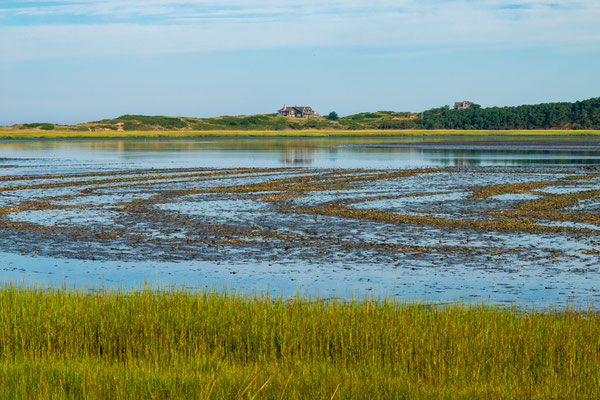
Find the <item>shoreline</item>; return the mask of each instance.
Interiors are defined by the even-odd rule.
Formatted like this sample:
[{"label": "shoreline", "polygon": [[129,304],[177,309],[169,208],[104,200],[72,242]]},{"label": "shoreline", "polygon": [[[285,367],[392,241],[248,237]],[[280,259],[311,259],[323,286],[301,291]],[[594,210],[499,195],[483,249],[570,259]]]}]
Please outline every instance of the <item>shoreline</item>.
[{"label": "shoreline", "polygon": [[228,138],[232,139],[239,138],[283,138],[345,138],[430,137],[543,137],[593,137],[600,136],[600,130],[491,130],[487,131],[477,130],[369,130],[343,131],[311,130],[289,131],[156,131],[98,132],[74,131],[4,130],[0,129],[0,140],[42,140],[65,139],[90,139],[94,140],[115,139],[188,139],[209,138],[213,139]]}]

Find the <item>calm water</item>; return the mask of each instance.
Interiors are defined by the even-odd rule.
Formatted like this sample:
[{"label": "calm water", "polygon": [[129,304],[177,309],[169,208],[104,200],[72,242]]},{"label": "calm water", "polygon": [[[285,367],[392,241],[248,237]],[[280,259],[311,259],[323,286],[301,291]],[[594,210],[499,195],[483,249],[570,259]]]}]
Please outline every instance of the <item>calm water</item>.
[{"label": "calm water", "polygon": [[[274,212],[270,205],[251,199],[188,197],[177,203],[156,204],[156,210],[231,224],[268,225],[274,231],[305,231],[362,243],[393,243],[399,245],[433,246],[443,242],[458,246],[477,246],[484,251],[476,256],[447,255],[442,253],[407,255],[395,260],[367,251],[345,252],[338,247],[328,256],[306,256],[300,252],[287,256],[269,257],[280,249],[246,251],[225,247],[214,257],[190,259],[144,258],[134,251],[112,248],[102,241],[75,245],[33,237],[29,239],[13,229],[4,230],[0,246],[0,281],[26,284],[129,287],[176,284],[195,287],[230,288],[246,292],[269,291],[286,295],[302,292],[331,296],[384,294],[408,300],[521,302],[538,305],[598,302],[600,278],[597,235],[579,237],[547,233],[536,234],[451,231],[429,227],[397,227],[369,222],[356,226],[340,218],[298,218]],[[467,198],[472,187],[532,179],[554,179],[583,171],[580,167],[600,167],[600,140],[567,138],[540,139],[416,138],[373,138],[365,139],[288,139],[132,140],[0,142],[0,168],[1,176],[85,173],[94,172],[117,173],[150,168],[222,168],[255,167],[283,168],[269,179],[287,176],[286,167],[305,167],[298,172],[290,169],[290,174],[314,173],[327,168],[395,168],[457,167],[456,173],[375,184],[363,189],[312,193],[293,201],[298,205],[363,196],[364,192],[378,193],[445,192],[417,198],[385,199],[351,205],[355,209],[410,210],[417,215],[424,211],[445,217],[464,218],[487,207],[511,207],[515,202],[538,198],[538,194],[507,194],[476,204]],[[62,226],[118,225],[120,216],[111,203],[143,199],[156,188],[151,185],[113,189],[108,187],[90,195],[80,188],[21,189],[0,192],[0,207],[51,196],[62,204],[88,204],[84,210],[30,210],[12,213],[0,218],[47,227]],[[140,234],[166,235],[184,244],[188,231],[147,225],[117,227],[121,229],[140,229]],[[597,179],[581,187],[559,186],[543,188],[543,193],[563,193],[600,189]],[[259,182],[267,178],[258,175],[232,180],[231,184]],[[576,206],[594,210],[600,207],[600,200],[594,197]],[[488,248],[514,248],[516,252],[501,255],[485,254]],[[4,181],[2,187],[36,182]],[[587,228],[600,230],[600,225],[577,223]],[[192,184],[172,182],[173,190]],[[512,167],[519,168],[519,174],[508,173]],[[57,178],[52,182],[63,182],[71,178]],[[561,251],[562,257],[548,258]]]},{"label": "calm water", "polygon": [[46,165],[91,163],[97,165],[117,164],[130,165],[137,168],[178,166],[224,168],[239,167],[260,167],[305,166],[320,168],[390,168],[454,166],[580,165],[600,165],[600,139],[555,138],[546,140],[533,137],[520,140],[508,138],[499,138],[491,140],[487,138],[427,138],[312,139],[287,139],[147,140],[58,141],[12,142],[0,142],[0,158],[22,158],[21,165]]}]

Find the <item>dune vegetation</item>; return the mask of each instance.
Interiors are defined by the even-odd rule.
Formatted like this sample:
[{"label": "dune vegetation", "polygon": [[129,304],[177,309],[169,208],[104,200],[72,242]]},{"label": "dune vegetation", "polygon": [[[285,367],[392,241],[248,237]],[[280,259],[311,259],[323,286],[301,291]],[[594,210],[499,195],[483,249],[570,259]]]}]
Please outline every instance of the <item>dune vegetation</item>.
[{"label": "dune vegetation", "polygon": [[245,296],[223,292],[198,292],[179,289],[119,291],[111,290],[40,289],[6,286],[0,290],[0,398],[108,399],[171,398],[253,399],[412,398],[600,398],[600,319],[593,309],[536,310],[514,307],[451,304],[443,305],[409,304],[387,299],[340,300],[296,297],[288,299],[263,295]]},{"label": "dune vegetation", "polygon": [[367,112],[339,117],[335,111],[324,117],[314,118],[290,118],[275,114],[263,114],[201,118],[166,116],[123,115],[117,118],[70,125],[60,125],[49,123],[29,123],[0,128],[0,138],[37,137],[72,137],[185,136],[266,136],[283,134],[293,136],[324,136],[345,135],[358,136],[373,135],[372,130],[386,136],[397,135],[454,134],[466,135],[495,134],[509,135],[542,132],[549,135],[558,130],[563,134],[589,135],[600,133],[600,97],[572,103],[550,103],[512,107],[495,107],[483,108],[476,104],[465,110],[458,110],[445,106],[428,110],[420,113],[387,111]]}]

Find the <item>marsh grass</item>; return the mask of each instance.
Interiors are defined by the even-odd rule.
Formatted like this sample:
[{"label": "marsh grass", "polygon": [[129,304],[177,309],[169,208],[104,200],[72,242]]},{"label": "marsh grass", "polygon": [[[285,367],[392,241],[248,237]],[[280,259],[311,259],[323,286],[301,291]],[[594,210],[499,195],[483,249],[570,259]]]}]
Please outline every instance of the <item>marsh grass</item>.
[{"label": "marsh grass", "polygon": [[431,306],[373,299],[343,301],[301,298],[289,299],[210,292],[195,292],[176,289],[90,292],[78,290],[53,289],[45,290],[7,286],[0,290],[0,398],[215,398],[270,399],[393,398],[598,398],[600,394],[600,327],[598,315],[592,310],[583,311],[572,309],[538,311],[480,305],[451,305]]},{"label": "marsh grass", "polygon": [[550,136],[554,137],[563,136],[600,136],[600,130],[392,130],[341,130],[319,129],[277,130],[168,130],[164,131],[152,130],[142,130],[116,131],[112,130],[93,132],[86,130],[71,130],[58,126],[52,131],[46,131],[35,129],[25,130],[15,129],[11,127],[0,127],[0,139],[69,139],[86,138],[90,139],[97,138],[183,138],[206,137],[434,137],[453,136],[476,137],[515,136],[534,136],[539,137]]}]

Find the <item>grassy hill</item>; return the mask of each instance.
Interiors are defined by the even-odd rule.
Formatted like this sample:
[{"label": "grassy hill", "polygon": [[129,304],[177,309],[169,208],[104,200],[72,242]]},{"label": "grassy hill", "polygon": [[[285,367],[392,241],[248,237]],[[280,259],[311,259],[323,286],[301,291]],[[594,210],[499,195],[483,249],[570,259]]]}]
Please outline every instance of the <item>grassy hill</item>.
[{"label": "grassy hill", "polygon": [[417,118],[417,114],[382,111],[384,112],[364,113],[343,117],[336,121],[331,121],[324,117],[308,119],[303,119],[283,117],[277,114],[261,114],[249,116],[226,116],[210,118],[202,118],[159,116],[125,115],[112,119],[108,119],[73,125],[56,125],[48,123],[19,124],[12,127],[12,129],[49,131],[53,130],[70,131],[113,132],[122,131],[234,131],[239,130],[274,131],[314,129],[319,130],[348,130],[383,129],[388,124]]},{"label": "grassy hill", "polygon": [[436,108],[419,113],[383,111],[361,113],[331,120],[326,117],[306,119],[284,117],[277,114],[260,114],[248,116],[226,116],[210,118],[200,118],[159,116],[125,115],[116,118],[72,125],[56,125],[48,123],[33,123],[16,125],[11,127],[0,127],[0,132],[9,130],[35,132],[51,131],[55,130],[65,132],[104,132],[109,133],[120,132],[201,131],[290,131],[313,130],[327,131],[388,130],[519,130],[600,130],[600,97],[569,103],[550,103],[512,107],[498,107],[482,108],[476,104],[467,110],[454,110],[447,106]]}]

